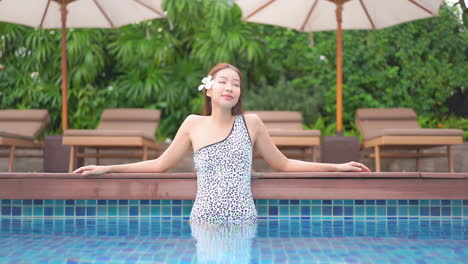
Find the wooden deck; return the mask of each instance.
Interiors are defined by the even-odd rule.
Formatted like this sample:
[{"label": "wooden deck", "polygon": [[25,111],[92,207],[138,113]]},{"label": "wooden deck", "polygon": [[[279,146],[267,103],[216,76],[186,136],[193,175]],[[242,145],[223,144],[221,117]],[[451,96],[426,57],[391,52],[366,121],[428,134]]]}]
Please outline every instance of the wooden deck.
[{"label": "wooden deck", "polygon": [[[252,182],[252,188],[255,199],[419,199],[468,199],[468,173],[430,173],[408,172],[336,173],[313,173],[309,172],[293,173],[278,173],[253,173]],[[98,176],[84,176],[79,174],[57,173],[0,173],[0,199],[146,199],[152,200],[165,199],[195,199],[196,191],[196,174],[190,173],[114,173]]]}]

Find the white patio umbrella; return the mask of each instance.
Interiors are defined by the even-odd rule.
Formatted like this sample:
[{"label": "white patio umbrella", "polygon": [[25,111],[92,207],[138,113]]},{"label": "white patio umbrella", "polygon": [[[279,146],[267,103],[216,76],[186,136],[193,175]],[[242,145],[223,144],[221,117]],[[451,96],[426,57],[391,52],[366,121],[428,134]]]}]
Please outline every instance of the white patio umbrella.
[{"label": "white patio umbrella", "polygon": [[337,134],[342,136],[342,29],[379,29],[409,21],[438,16],[439,10],[443,0],[235,0],[235,2],[241,9],[243,14],[242,17],[245,21],[275,25],[294,29],[305,32],[333,30],[337,30],[337,44],[336,85],[337,89],[336,96],[336,104]]},{"label": "white patio umbrella", "polygon": [[62,52],[62,129],[66,130],[68,126],[67,81],[67,57],[66,28],[113,28],[146,20],[166,17],[161,6],[163,0],[0,0],[0,21],[21,24],[41,29],[52,28],[61,28],[62,36],[61,40]]}]

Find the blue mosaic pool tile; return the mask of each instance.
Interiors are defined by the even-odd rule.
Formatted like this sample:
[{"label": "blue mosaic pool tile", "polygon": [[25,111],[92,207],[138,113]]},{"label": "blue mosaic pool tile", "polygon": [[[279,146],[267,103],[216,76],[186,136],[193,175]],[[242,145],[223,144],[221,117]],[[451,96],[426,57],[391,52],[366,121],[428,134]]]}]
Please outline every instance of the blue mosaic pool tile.
[{"label": "blue mosaic pool tile", "polygon": [[381,217],[385,217],[387,216],[386,207],[384,206],[377,206],[377,216]]},{"label": "blue mosaic pool tile", "polygon": [[32,215],[32,207],[30,206],[23,206],[22,209],[22,216],[29,217],[33,216]]},{"label": "blue mosaic pool tile", "polygon": [[268,200],[268,205],[278,205],[280,200]]},{"label": "blue mosaic pool tile", "polygon": [[441,205],[444,206],[450,206],[451,205],[451,201],[449,200],[441,200]]},{"label": "blue mosaic pool tile", "polygon": [[11,207],[9,206],[2,206],[1,211],[2,215],[10,216],[11,212]]},{"label": "blue mosaic pool tile", "polygon": [[440,216],[440,207],[431,207],[430,212],[431,216]]},{"label": "blue mosaic pool tile", "polygon": [[315,205],[322,205],[322,201],[320,200],[311,200],[312,203],[310,204]]},{"label": "blue mosaic pool tile", "polygon": [[290,200],[290,204],[293,205],[299,205],[300,201],[301,200]]},{"label": "blue mosaic pool tile", "polygon": [[268,213],[269,216],[278,216],[278,206],[269,206]]},{"label": "blue mosaic pool tile", "polygon": [[33,215],[36,216],[40,216],[38,217],[44,216],[43,207],[41,206],[34,206],[33,209]]},{"label": "blue mosaic pool tile", "polygon": [[118,206],[118,215],[122,217],[128,217],[129,215],[129,206]]},{"label": "blue mosaic pool tile", "polygon": [[151,216],[161,216],[161,207],[159,206],[151,206]]},{"label": "blue mosaic pool tile", "polygon": [[354,203],[356,205],[364,205],[365,203],[365,201],[363,200],[355,200]]},{"label": "blue mosaic pool tile", "polygon": [[86,216],[91,217],[97,216],[96,215],[96,207],[86,207]]},{"label": "blue mosaic pool tile", "polygon": [[366,216],[375,216],[376,214],[376,212],[375,207],[371,206],[366,206]]},{"label": "blue mosaic pool tile", "polygon": [[388,207],[387,208],[387,216],[396,216],[397,212],[396,208],[397,210],[397,207],[395,206],[390,206]]},{"label": "blue mosaic pool tile", "polygon": [[398,205],[407,205],[408,204],[408,200],[398,200]]},{"label": "blue mosaic pool tile", "polygon": [[406,206],[399,206],[398,209],[398,216],[408,216],[408,207]]},{"label": "blue mosaic pool tile", "polygon": [[109,206],[107,212],[108,216],[114,216],[114,217],[118,215],[118,210],[117,206]]},{"label": "blue mosaic pool tile", "polygon": [[75,215],[78,216],[85,216],[85,208],[87,207],[81,206],[77,206],[75,210]]},{"label": "blue mosaic pool tile", "polygon": [[420,209],[420,216],[429,216],[429,208],[431,207],[427,206],[421,206]]},{"label": "blue mosaic pool tile", "polygon": [[279,206],[279,216],[286,217],[290,215],[289,210],[289,206]]},{"label": "blue mosaic pool tile", "polygon": [[[368,219],[405,219],[421,217],[429,217],[458,218],[467,217],[468,211],[468,206],[462,206],[464,200],[254,200],[259,216],[269,218],[273,217],[288,218],[296,217],[301,218],[322,218],[330,217],[336,219],[350,217],[362,217]],[[1,208],[1,216],[6,217],[145,217],[157,217],[174,218],[189,217],[194,200],[9,200],[0,200]]]},{"label": "blue mosaic pool tile", "polygon": [[21,207],[17,206],[13,206],[12,209],[12,216],[21,216],[22,212],[21,211]]},{"label": "blue mosaic pool tile", "polygon": [[290,207],[289,208],[290,216],[301,216],[300,209],[300,207],[298,206],[292,206]]},{"label": "blue mosaic pool tile", "polygon": [[343,216],[343,206],[333,206],[332,208],[332,212],[333,216]]},{"label": "blue mosaic pool tile", "polygon": [[331,216],[332,214],[332,207],[330,206],[323,206],[322,209],[322,215],[325,216]]},{"label": "blue mosaic pool tile", "polygon": [[54,211],[52,206],[45,206],[44,209],[44,216],[48,216],[50,217],[54,216]]},{"label": "blue mosaic pool tile", "polygon": [[419,207],[417,206],[410,205],[409,208],[409,215],[412,216],[418,216],[419,214]]},{"label": "blue mosaic pool tile", "polygon": [[[190,206],[183,206],[182,208],[183,216],[186,217],[190,216],[191,210],[192,207]],[[263,207],[265,211],[265,215],[267,215],[267,207],[265,206]]]},{"label": "blue mosaic pool tile", "polygon": [[169,206],[162,206],[162,216],[171,216],[171,207]]},{"label": "blue mosaic pool tile", "polygon": [[70,217],[74,216],[74,208],[72,207],[66,207],[65,210],[65,214],[66,216],[70,216]]}]

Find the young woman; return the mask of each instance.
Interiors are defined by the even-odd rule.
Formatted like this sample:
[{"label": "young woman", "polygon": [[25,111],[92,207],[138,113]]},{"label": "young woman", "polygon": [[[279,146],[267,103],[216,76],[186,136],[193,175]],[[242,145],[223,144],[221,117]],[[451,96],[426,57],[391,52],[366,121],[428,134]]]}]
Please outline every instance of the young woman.
[{"label": "young woman", "polygon": [[252,196],[250,183],[253,148],[275,169],[279,171],[295,172],[302,171],[314,172],[321,171],[351,171],[366,172],[371,171],[361,163],[351,162],[340,164],[331,164],[300,161],[286,158],[273,143],[266,128],[259,117],[254,114],[243,115],[241,93],[242,76],[238,68],[229,64],[222,63],[213,67],[198,89],[205,89],[205,95],[204,116],[192,115],[187,117],[179,129],[173,141],[165,152],[158,159],[129,164],[106,166],[85,166],[73,171],[77,173],[90,174],[94,175],[112,172],[165,172],[179,162],[192,147],[194,153],[194,161],[197,174],[197,194],[190,217],[190,222],[250,222],[255,221],[257,215]]}]

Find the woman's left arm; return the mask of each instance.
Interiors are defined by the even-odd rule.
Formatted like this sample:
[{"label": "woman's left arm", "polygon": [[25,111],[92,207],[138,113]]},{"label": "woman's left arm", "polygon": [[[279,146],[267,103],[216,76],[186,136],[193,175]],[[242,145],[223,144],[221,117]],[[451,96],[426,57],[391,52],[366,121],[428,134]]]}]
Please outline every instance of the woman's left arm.
[{"label": "woman's left arm", "polygon": [[370,170],[363,164],[356,162],[351,162],[339,164],[309,162],[291,159],[289,159],[282,154],[273,142],[265,126],[259,117],[255,115],[250,115],[254,124],[255,144],[256,151],[258,152],[271,167],[279,171],[288,172],[330,172],[339,171],[343,172],[347,171],[362,172],[370,172]]}]

